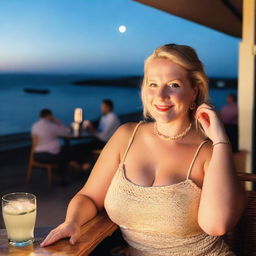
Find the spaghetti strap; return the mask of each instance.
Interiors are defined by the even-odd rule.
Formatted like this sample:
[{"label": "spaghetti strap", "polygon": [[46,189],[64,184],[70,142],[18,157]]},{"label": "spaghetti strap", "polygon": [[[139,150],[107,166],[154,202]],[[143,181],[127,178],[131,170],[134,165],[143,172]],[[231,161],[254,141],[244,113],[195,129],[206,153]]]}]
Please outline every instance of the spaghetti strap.
[{"label": "spaghetti strap", "polygon": [[190,166],[188,170],[186,179],[189,179],[190,174],[192,169],[197,156],[198,156],[198,154],[200,150],[205,143],[209,141],[207,138],[205,141],[204,139],[203,143],[202,141],[198,147],[196,152],[191,162]]},{"label": "spaghetti strap", "polygon": [[136,132],[138,128],[144,121],[140,121],[136,126],[134,130],[130,139],[129,138],[129,142],[124,154],[122,159],[121,163],[124,164],[125,159],[132,143]]}]

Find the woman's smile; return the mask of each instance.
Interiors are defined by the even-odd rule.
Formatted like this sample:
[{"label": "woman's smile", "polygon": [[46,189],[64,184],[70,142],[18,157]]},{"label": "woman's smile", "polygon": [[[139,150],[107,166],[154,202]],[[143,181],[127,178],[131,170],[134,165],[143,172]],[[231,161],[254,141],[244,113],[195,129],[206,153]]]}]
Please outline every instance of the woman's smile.
[{"label": "woman's smile", "polygon": [[159,111],[162,112],[166,112],[173,108],[175,106],[173,105],[165,105],[155,104],[155,108]]},{"label": "woman's smile", "polygon": [[161,122],[168,122],[179,119],[188,118],[189,112],[189,107],[192,102],[194,102],[196,95],[195,91],[192,88],[188,76],[187,71],[182,67],[169,60],[159,58],[155,58],[148,66],[147,75],[148,80],[147,84],[145,88],[145,93],[146,105],[149,112],[154,119]]}]

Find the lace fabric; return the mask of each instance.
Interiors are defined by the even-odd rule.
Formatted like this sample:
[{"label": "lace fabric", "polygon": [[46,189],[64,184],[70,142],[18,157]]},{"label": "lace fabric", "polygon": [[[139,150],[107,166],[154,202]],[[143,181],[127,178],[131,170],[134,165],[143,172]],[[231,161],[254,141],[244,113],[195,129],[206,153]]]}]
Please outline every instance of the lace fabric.
[{"label": "lace fabric", "polygon": [[137,129],[140,124],[138,124],[131,138],[122,162],[113,178],[105,198],[105,208],[112,221],[119,225],[122,231],[123,236],[130,246],[130,250],[131,256],[181,256],[185,255],[202,256],[214,255],[229,256],[234,255],[220,237],[211,236],[205,233],[200,227],[197,220],[201,190],[189,177],[193,164],[200,149],[205,142],[200,144],[188,171],[187,179],[178,183],[165,186],[158,186],[146,187],[135,184],[128,179],[125,174],[125,159]]}]

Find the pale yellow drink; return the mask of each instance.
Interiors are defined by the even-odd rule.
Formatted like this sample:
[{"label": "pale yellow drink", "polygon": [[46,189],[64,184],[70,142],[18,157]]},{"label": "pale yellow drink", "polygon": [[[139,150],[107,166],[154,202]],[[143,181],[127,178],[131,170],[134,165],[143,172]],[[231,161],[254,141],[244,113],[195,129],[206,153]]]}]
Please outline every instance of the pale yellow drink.
[{"label": "pale yellow drink", "polygon": [[2,206],[3,217],[7,232],[9,242],[16,246],[23,246],[32,243],[34,240],[34,229],[36,217],[36,206],[35,202],[31,202],[31,200],[24,198],[20,198],[18,199],[14,199],[7,202]]}]

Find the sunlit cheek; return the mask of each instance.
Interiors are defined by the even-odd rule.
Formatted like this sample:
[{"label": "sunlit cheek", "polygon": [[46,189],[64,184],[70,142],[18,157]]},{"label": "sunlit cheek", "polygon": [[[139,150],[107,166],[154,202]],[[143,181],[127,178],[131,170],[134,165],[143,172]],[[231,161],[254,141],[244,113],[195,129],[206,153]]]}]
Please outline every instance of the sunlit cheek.
[{"label": "sunlit cheek", "polygon": [[174,98],[173,96],[173,102],[174,100],[176,104],[175,104],[178,108],[183,109],[187,109],[189,107],[191,99],[190,101],[190,99],[189,95],[186,93],[181,93],[179,94],[175,94]]},{"label": "sunlit cheek", "polygon": [[148,102],[153,102],[151,101],[155,98],[154,97],[155,94],[153,90],[146,90],[145,93],[145,98],[147,101]]}]

